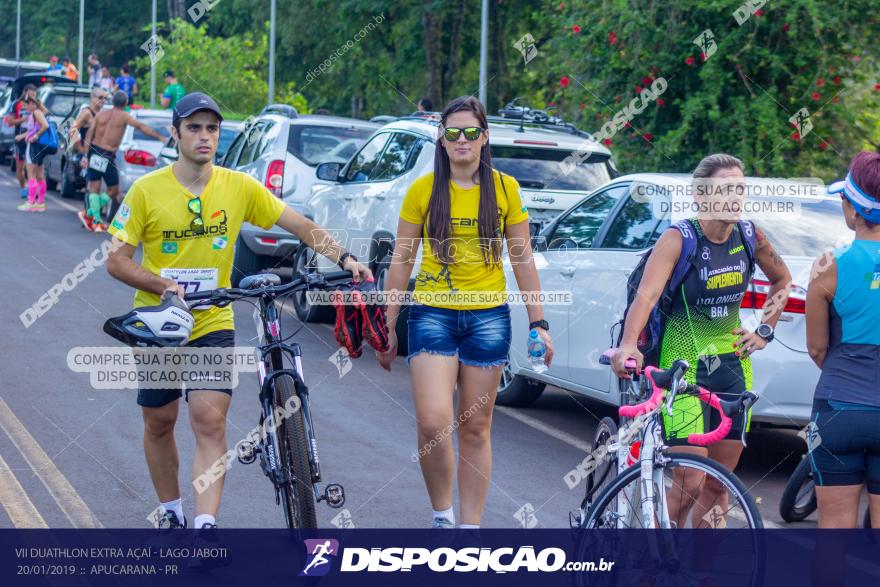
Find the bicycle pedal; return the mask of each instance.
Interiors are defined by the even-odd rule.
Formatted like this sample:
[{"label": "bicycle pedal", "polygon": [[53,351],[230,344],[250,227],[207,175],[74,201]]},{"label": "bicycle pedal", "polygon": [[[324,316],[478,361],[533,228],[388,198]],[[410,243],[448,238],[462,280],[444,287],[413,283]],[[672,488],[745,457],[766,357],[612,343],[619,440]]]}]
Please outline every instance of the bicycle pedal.
[{"label": "bicycle pedal", "polygon": [[237,460],[243,464],[251,464],[256,461],[257,455],[260,451],[260,449],[252,443],[245,442],[238,446],[237,455]]},{"label": "bicycle pedal", "polygon": [[338,484],[328,484],[325,488],[322,498],[327,501],[328,505],[333,508],[339,508],[343,506],[345,502],[345,495],[344,488]]}]

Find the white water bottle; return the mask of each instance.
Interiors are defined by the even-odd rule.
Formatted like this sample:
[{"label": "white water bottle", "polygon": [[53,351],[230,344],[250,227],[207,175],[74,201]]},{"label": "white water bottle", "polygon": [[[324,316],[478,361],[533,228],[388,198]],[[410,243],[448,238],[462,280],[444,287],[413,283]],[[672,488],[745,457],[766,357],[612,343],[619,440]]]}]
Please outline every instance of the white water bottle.
[{"label": "white water bottle", "polygon": [[546,345],[535,328],[530,331],[528,342],[528,351],[531,368],[535,373],[542,373],[547,370],[544,360],[546,352]]}]

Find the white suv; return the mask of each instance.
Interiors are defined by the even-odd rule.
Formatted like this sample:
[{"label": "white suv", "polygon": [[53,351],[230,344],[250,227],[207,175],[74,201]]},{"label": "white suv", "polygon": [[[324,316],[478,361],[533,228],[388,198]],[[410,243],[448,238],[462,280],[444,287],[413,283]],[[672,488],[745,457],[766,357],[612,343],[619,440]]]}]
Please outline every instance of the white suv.
[{"label": "white suv", "polygon": [[[439,117],[405,117],[384,126],[345,164],[329,163],[317,166],[318,178],[331,181],[330,185],[315,185],[307,205],[317,223],[331,230],[339,242],[374,270],[381,289],[389,266],[401,204],[408,188],[415,179],[432,171]],[[587,194],[617,175],[609,151],[586,134],[569,125],[528,123],[495,117],[489,117],[490,141],[495,168],[518,179],[523,203],[528,207],[533,234]],[[332,271],[331,261],[302,246],[294,257],[294,272]],[[297,314],[304,321],[330,320],[330,308],[310,305],[304,294],[293,298]],[[560,163],[579,149],[587,154],[577,167],[564,174]],[[398,326],[401,353],[405,352],[405,307]]]}]

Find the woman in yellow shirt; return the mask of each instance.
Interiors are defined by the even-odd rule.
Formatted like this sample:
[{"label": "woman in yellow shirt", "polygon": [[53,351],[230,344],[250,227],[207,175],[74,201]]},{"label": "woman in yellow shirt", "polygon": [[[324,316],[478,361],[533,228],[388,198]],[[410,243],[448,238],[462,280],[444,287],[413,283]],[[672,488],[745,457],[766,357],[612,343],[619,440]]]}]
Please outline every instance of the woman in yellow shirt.
[{"label": "woman in yellow shirt", "polygon": [[[452,528],[456,524],[453,512],[453,481],[455,477],[455,456],[450,437],[456,431],[459,441],[458,482],[462,528],[478,528],[491,475],[490,431],[493,408],[503,366],[507,361],[511,340],[511,328],[505,278],[501,262],[502,237],[507,239],[509,256],[519,288],[524,295],[541,291],[532,255],[526,208],[522,205],[516,180],[494,170],[488,140],[488,125],[485,107],[474,97],[460,97],[449,103],[441,115],[433,172],[416,180],[408,191],[401,210],[391,267],[387,281],[389,338],[390,350],[377,356],[382,366],[388,370],[398,350],[394,325],[401,310],[397,292],[405,292],[420,242],[426,247],[418,274],[408,325],[410,369],[418,429],[418,457],[433,509],[432,528]],[[527,306],[530,321],[546,344],[545,364],[551,364],[553,349],[541,304],[529,296]],[[457,413],[453,415],[453,394],[457,383],[460,394]]]}]

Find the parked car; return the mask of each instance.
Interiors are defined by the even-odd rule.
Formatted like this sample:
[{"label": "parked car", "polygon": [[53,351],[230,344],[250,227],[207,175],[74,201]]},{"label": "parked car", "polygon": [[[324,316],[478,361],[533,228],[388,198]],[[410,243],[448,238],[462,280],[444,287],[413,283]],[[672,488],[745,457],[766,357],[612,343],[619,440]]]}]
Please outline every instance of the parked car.
[{"label": "parked car", "polygon": [[[247,173],[260,181],[271,191],[300,213],[311,215],[304,205],[314,183],[329,183],[319,180],[314,171],[318,164],[340,158],[346,149],[357,150],[380,126],[356,119],[318,115],[299,115],[273,105],[266,113],[253,118],[245,129],[237,136],[223,160],[223,166]],[[290,265],[293,254],[299,243],[295,237],[278,228],[264,229],[245,223],[242,227],[236,246],[232,276],[232,284],[236,286],[241,278],[269,267]]]},{"label": "parked car", "polygon": [[58,130],[59,148],[55,153],[47,156],[45,160],[45,170],[48,189],[58,190],[64,198],[75,198],[85,186],[85,181],[80,174],[79,162],[82,155],[69,148],[67,139],[70,126],[83,108],[89,105],[91,89],[87,86],[73,85],[46,85],[38,90],[38,97],[49,110],[49,119],[54,121]]},{"label": "parked car", "polygon": [[149,136],[134,127],[128,126],[118,149],[116,159],[119,175],[121,195],[125,195],[135,180],[157,168],[159,155],[167,140],[171,135],[172,112],[168,110],[132,109],[129,113],[163,135],[164,140],[160,141]]},{"label": "parked car", "polygon": [[[215,155],[215,164],[220,164],[229,148],[234,140],[244,127],[244,121],[224,120],[221,126],[217,151]],[[162,167],[172,164],[177,158],[177,142],[170,135],[157,159],[157,167]]]},{"label": "parked car", "polygon": [[[55,87],[70,86],[78,86],[77,82],[66,78],[45,73],[32,72],[23,74],[17,78],[9,85],[0,98],[0,111],[3,117],[12,112],[12,106],[20,96],[26,84],[33,84],[39,88],[48,84]],[[14,127],[0,124],[0,162],[9,156],[11,166],[14,172],[15,157],[11,156],[14,143]]]},{"label": "parked car", "polygon": [[[324,227],[340,229],[339,241],[374,270],[379,288],[383,287],[389,265],[402,201],[409,187],[415,179],[433,170],[439,116],[402,118],[385,126],[346,164],[326,163],[318,167],[317,176],[332,183],[315,187],[308,204],[316,222]],[[569,125],[526,123],[491,116],[489,123],[489,140],[496,168],[516,178],[520,185],[522,203],[528,208],[532,232],[536,232],[572,204],[616,175],[609,150]],[[331,262],[303,247],[294,258],[294,270],[298,272],[333,270]],[[330,308],[310,305],[305,295],[294,296],[294,306],[300,319],[306,321],[328,320],[332,315]],[[561,172],[560,163],[579,147],[587,153],[582,163],[566,175]],[[405,352],[407,311],[404,307],[397,325],[400,351]]]},{"label": "parked car", "polygon": [[[552,366],[540,375],[530,369],[526,348],[527,316],[524,305],[512,306],[513,343],[496,402],[502,405],[527,405],[538,399],[547,383],[614,405],[619,404],[619,382],[609,367],[599,363],[600,354],[615,343],[618,331],[611,332],[626,308],[626,280],[644,253],[670,224],[669,216],[654,213],[657,200],[641,196],[647,193],[666,199],[670,191],[684,192],[690,184],[690,175],[636,174],[615,178],[567,210],[543,230],[536,242],[535,260],[543,291],[571,291],[572,305],[545,305],[544,310],[551,327],[555,352]],[[805,296],[812,260],[824,250],[841,245],[851,237],[840,212],[840,201],[824,195],[824,187],[749,178],[748,183],[762,189],[763,194],[786,192],[785,196],[768,198],[772,201],[785,201],[800,210],[798,218],[785,214],[756,219],[756,224],[764,231],[791,271],[794,284],[789,301],[776,328],[775,341],[753,356],[753,390],[762,396],[753,409],[753,421],[800,427],[809,420],[812,394],[819,372],[807,353],[805,333]],[[770,283],[758,267],[741,308],[741,321],[747,329],[757,325]],[[513,284],[513,273],[508,261],[505,268],[508,284]],[[784,190],[763,187],[784,185]]]}]

